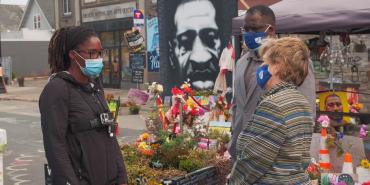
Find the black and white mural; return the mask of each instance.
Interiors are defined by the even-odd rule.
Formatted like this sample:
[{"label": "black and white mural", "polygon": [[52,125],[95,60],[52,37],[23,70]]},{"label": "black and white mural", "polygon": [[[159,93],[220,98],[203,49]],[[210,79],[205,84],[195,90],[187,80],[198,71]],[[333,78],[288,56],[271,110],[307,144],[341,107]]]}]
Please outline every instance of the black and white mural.
[{"label": "black and white mural", "polygon": [[230,40],[231,34],[232,18],[237,16],[237,0],[158,0],[159,25],[160,39],[161,71],[161,76],[167,92],[173,87],[181,84],[188,79],[190,79],[192,87],[197,90],[212,89],[219,71],[219,58],[223,49]]}]

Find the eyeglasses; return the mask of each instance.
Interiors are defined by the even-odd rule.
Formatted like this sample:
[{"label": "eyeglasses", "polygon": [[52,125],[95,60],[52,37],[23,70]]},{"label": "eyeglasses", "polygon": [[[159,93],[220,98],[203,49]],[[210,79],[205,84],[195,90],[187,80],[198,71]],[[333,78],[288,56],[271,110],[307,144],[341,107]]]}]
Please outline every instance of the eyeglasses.
[{"label": "eyeglasses", "polygon": [[338,107],[342,106],[342,103],[338,102],[330,102],[332,103],[327,103],[327,106],[330,107],[334,107],[334,106]]},{"label": "eyeglasses", "polygon": [[266,32],[268,29],[272,27],[272,25],[268,24],[264,24],[266,25],[253,27],[249,27],[246,25],[245,24],[242,28],[241,26],[241,31],[244,32],[258,32],[262,31]]},{"label": "eyeglasses", "polygon": [[97,50],[93,49],[89,50],[85,50],[75,49],[76,52],[81,53],[85,53],[89,55],[89,59],[94,59],[100,57],[104,57],[108,52],[108,50],[106,49]]}]

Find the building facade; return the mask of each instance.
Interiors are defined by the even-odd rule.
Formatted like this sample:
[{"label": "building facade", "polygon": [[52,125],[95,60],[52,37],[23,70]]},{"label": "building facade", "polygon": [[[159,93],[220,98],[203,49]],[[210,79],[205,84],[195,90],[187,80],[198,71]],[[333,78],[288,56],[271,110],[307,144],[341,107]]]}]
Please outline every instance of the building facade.
[{"label": "building facade", "polygon": [[57,29],[62,27],[73,26],[77,26],[81,24],[81,18],[80,20],[81,15],[80,10],[80,0],[54,0],[55,8],[55,13],[56,21],[55,19],[56,27]]},{"label": "building facade", "polygon": [[29,0],[25,11],[22,18],[21,22],[19,26],[19,29],[24,29],[24,28],[32,30],[52,30],[55,28],[54,7],[54,1],[46,0]]},{"label": "building facade", "polygon": [[135,0],[81,0],[81,25],[93,28],[98,34],[101,40],[103,47],[108,50],[107,55],[104,56],[104,69],[102,74],[104,86],[114,88],[122,88],[126,89],[132,87],[136,87],[137,84],[131,83],[131,79],[132,71],[130,67],[130,53],[127,42],[124,41],[124,36],[125,32],[132,30],[134,10],[140,8],[140,2]]},{"label": "building facade", "polygon": [[[104,69],[102,75],[103,82],[105,87],[127,89],[140,87],[143,83],[160,80],[159,72],[148,72],[146,44],[146,23],[141,28],[140,34],[144,40],[144,46],[139,53],[133,54],[129,47],[124,35],[134,27],[134,11],[138,9],[144,10],[145,19],[155,17],[157,13],[155,6],[156,2],[151,0],[69,0],[54,0],[55,7],[56,27],[57,29],[62,27],[82,25],[94,29],[98,35],[102,43],[103,48],[108,50],[107,55],[104,56]],[[133,71],[131,63],[138,59],[144,60],[144,69],[140,72],[142,78],[139,83],[133,83]],[[145,13],[148,8],[148,14]]]}]

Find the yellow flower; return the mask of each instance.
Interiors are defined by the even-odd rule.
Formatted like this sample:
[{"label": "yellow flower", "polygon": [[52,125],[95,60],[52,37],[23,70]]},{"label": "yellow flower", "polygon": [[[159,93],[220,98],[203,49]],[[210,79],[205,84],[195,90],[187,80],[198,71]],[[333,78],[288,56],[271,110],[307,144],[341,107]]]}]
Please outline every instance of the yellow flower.
[{"label": "yellow flower", "polygon": [[138,146],[138,148],[142,149],[146,148],[147,144],[144,142],[140,142]]},{"label": "yellow flower", "polygon": [[141,142],[142,141],[144,141],[150,138],[150,134],[146,133],[144,133],[140,135]]},{"label": "yellow flower", "polygon": [[190,98],[187,100],[187,106],[191,109],[198,107],[197,106],[194,101]]},{"label": "yellow flower", "polygon": [[180,88],[183,89],[191,87],[190,86],[190,84],[189,83],[186,83],[182,84]]},{"label": "yellow flower", "polygon": [[366,168],[366,169],[370,168],[370,162],[366,159],[365,159],[361,161],[361,167]]}]

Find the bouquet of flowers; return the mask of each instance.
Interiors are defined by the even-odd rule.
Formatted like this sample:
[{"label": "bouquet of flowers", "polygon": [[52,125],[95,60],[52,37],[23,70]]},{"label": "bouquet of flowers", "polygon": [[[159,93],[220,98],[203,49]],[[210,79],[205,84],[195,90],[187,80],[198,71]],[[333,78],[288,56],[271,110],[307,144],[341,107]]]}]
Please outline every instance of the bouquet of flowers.
[{"label": "bouquet of flowers", "polygon": [[358,180],[360,184],[366,184],[370,185],[370,163],[367,159],[363,159],[360,163],[360,165],[361,166],[357,167],[356,171],[358,175]]},{"label": "bouquet of flowers", "polygon": [[354,103],[356,104],[351,104],[350,107],[350,112],[355,113],[359,113],[360,110],[363,109],[364,105],[359,103]]},{"label": "bouquet of flowers", "polygon": [[137,148],[139,152],[140,153],[145,156],[150,156],[154,155],[154,151],[155,152],[151,145],[151,139],[152,139],[150,134],[146,133],[143,134],[142,133],[137,141]]},{"label": "bouquet of flowers", "polygon": [[157,82],[153,82],[148,88],[149,93],[152,95],[157,95],[163,93],[163,85],[162,85]]},{"label": "bouquet of flowers", "polygon": [[204,115],[205,111],[198,101],[196,101],[193,97],[193,91],[189,82],[185,82],[181,87],[180,89],[176,87],[171,89],[172,95],[172,105],[171,107],[166,114],[167,119],[172,123],[173,123],[173,132],[178,134],[180,131],[179,124],[180,122],[189,127],[190,128],[197,123],[197,118]]}]

